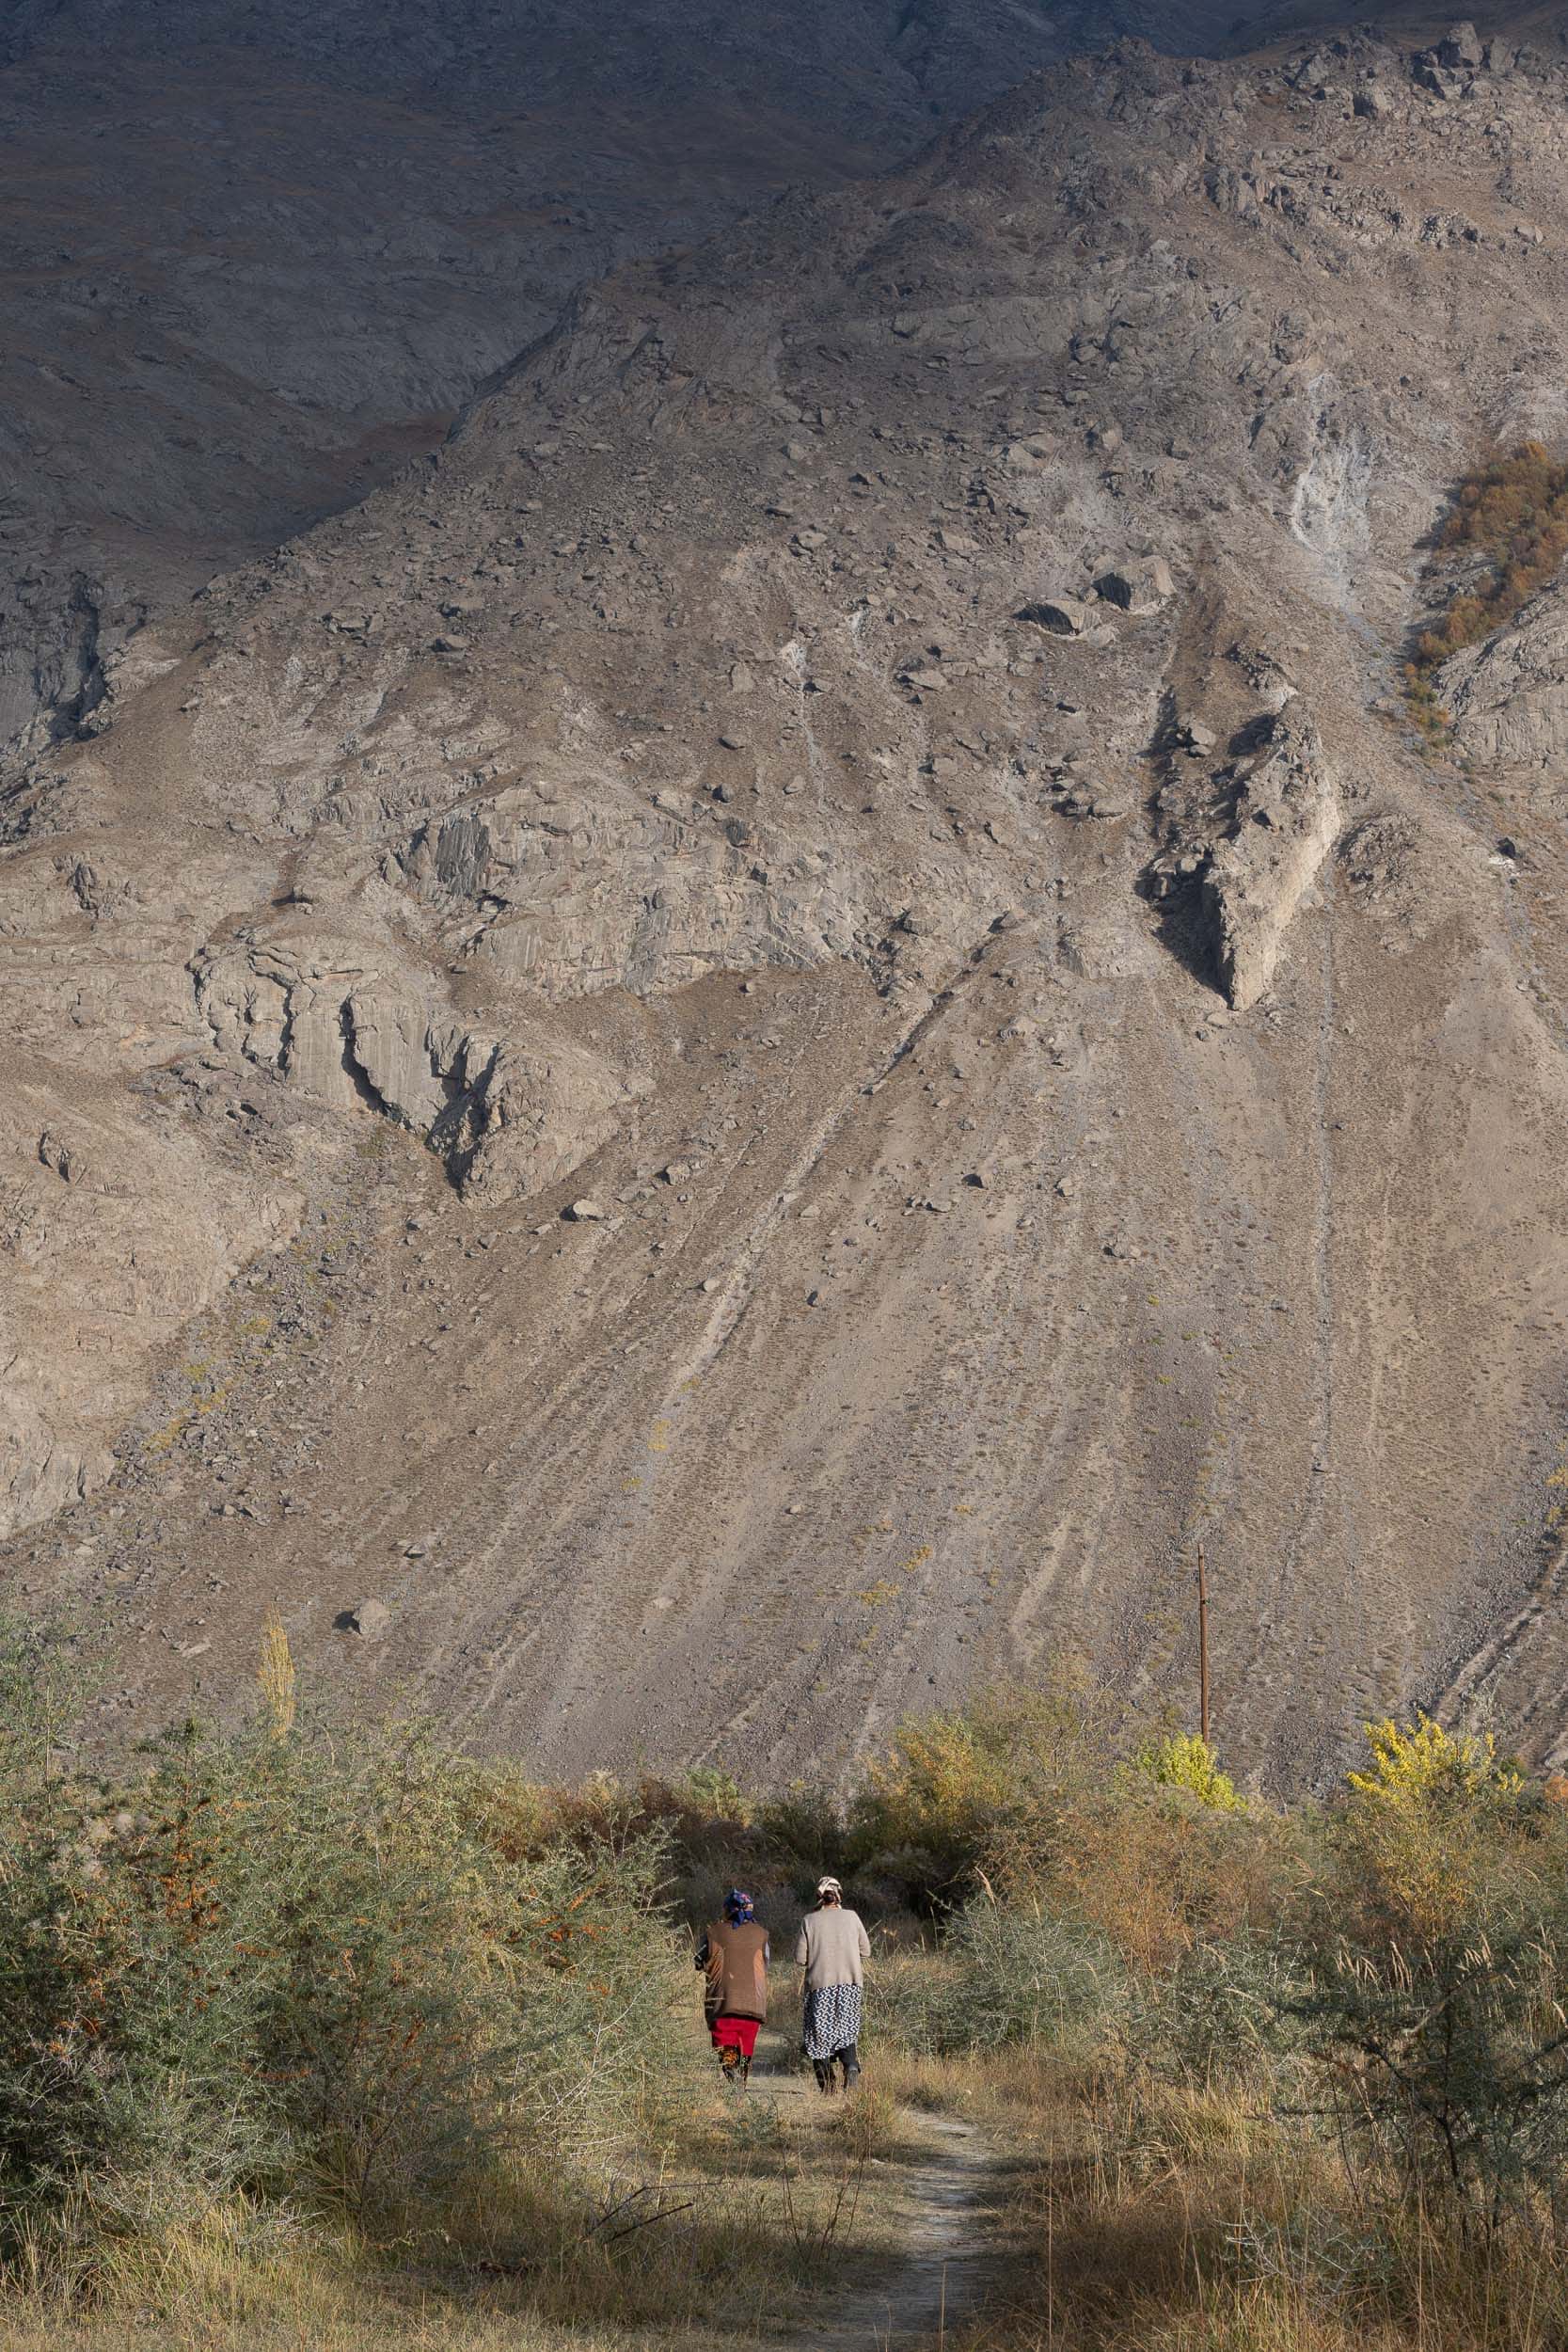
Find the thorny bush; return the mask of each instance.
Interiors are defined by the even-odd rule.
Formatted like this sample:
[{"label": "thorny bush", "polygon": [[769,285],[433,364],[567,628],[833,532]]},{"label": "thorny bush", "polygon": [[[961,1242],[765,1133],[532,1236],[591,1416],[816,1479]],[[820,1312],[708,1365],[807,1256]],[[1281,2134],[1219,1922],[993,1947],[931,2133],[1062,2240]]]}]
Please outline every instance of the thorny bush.
[{"label": "thorny bush", "polygon": [[683,1985],[658,1903],[664,1848],[650,1833],[509,1851],[507,1804],[483,1770],[416,1737],[208,1736],[193,1727],[159,1746],[141,1778],[119,1788],[16,1776],[0,1796],[0,2191],[10,2236],[87,2198],[101,2216],[146,2208],[149,2181],[168,2220],[231,2193],[344,2202],[361,2214],[445,2187],[531,2137],[564,2153],[630,2130]]}]

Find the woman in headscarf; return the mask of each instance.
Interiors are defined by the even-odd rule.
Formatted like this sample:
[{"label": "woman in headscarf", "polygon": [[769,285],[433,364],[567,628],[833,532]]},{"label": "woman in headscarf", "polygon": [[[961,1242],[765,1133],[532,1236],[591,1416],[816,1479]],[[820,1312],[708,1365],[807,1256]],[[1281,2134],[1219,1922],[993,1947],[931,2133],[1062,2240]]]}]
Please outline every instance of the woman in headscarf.
[{"label": "woman in headscarf", "polygon": [[752,1898],[734,1887],[724,1897],[721,1920],[705,1929],[696,1954],[695,1966],[705,1974],[705,2010],[724,2079],[744,2085],[748,2079],[759,2027],[767,2013],[767,1971],[771,1952],[766,1930],[756,1921]]},{"label": "woman in headscarf", "polygon": [[852,2089],[861,2073],[858,2050],[863,2010],[863,1964],[870,1956],[869,1939],[859,1915],[844,1906],[841,1883],[830,1875],[816,1883],[817,1908],[805,1916],[797,1944],[795,1961],[805,1970],[803,2046],[823,2093],[832,2093],[839,2087],[834,2064],[841,2065],[845,2090]]}]

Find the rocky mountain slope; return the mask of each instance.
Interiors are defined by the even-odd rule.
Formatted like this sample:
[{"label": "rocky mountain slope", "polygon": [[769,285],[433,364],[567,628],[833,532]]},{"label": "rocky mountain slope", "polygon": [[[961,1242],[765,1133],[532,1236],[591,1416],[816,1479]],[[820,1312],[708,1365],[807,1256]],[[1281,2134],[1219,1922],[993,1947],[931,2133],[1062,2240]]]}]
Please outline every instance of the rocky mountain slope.
[{"label": "rocky mountain slope", "polygon": [[246,0],[18,0],[0,27],[0,126],[8,160],[0,208],[0,736],[72,715],[98,692],[100,658],[146,614],[364,491],[439,437],[476,386],[550,323],[570,290],[626,255],[691,239],[770,189],[888,165],[1031,69],[1145,22],[1173,47],[1225,40],[1227,9],[1036,5],[1036,0],[792,0],[789,7],[546,5],[323,0],[257,8]]},{"label": "rocky mountain slope", "polygon": [[309,1677],[408,1688],[465,1729],[566,1772],[610,1760],[738,1757],[781,1778],[834,1767],[899,1711],[1077,1650],[1138,1701],[1185,1696],[1193,1671],[1192,1545],[1214,1563],[1217,1705],[1228,1752],[1281,1787],[1311,1781],[1364,1712],[1443,1695],[1493,1698],[1543,1755],[1565,1731],[1554,1610],[1568,1279],[1559,590],[1450,676],[1457,755],[1425,752],[1398,698],[1400,652],[1430,594],[1428,535],[1460,473],[1501,443],[1561,434],[1568,342],[1564,65],[1465,33],[1415,56],[1361,37],[1242,65],[1180,64],[1135,47],[1035,77],[892,178],[784,199],[710,246],[611,275],[518,360],[435,457],[126,643],[78,739],[18,762],[6,795],[6,1471],[8,1574],[30,1602],[76,1592],[119,1645],[103,1721],[234,1691],[274,1601]]}]

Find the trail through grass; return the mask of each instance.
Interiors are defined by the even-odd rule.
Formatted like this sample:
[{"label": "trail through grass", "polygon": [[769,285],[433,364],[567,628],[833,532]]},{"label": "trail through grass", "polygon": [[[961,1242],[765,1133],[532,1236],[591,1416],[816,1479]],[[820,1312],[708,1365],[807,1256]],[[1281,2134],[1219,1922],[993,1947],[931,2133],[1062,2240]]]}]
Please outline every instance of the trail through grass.
[{"label": "trail through grass", "polygon": [[925,2153],[911,2160],[900,2196],[908,2249],[880,2275],[857,2284],[837,2300],[830,2322],[789,2338],[789,2352],[893,2352],[942,2340],[960,2324],[976,2320],[995,2281],[994,2234],[1000,2174],[989,2145],[973,2125],[949,2116],[931,2116],[924,2121]]},{"label": "trail through grass", "polygon": [[316,2234],[277,2241],[260,2260],[221,2229],[167,2247],[166,2275],[144,2274],[142,2302],[123,2280],[106,2309],[68,2317],[55,2296],[14,2299],[0,2325],[3,2352],[667,2352],[710,2343],[714,2328],[776,2352],[916,2352],[976,2323],[997,2280],[997,2229],[1009,2185],[988,2133],[966,2117],[932,2107],[941,2087],[895,2056],[869,2059],[863,2088],[850,2097],[825,2098],[796,2058],[793,2004],[783,2001],[784,2021],[765,2029],[749,2090],[710,2086],[658,2175],[607,2185],[601,2204],[609,2222],[591,2252],[562,2244],[555,2261],[515,2261],[499,2236],[487,2256],[472,2216],[451,2255],[343,2243],[336,2256]]}]

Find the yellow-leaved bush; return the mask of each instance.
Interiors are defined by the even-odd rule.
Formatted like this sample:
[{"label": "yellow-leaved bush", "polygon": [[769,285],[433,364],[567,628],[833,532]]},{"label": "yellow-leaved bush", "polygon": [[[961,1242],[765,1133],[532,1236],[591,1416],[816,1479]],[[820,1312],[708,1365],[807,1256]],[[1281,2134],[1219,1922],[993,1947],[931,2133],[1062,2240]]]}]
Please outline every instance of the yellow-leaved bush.
[{"label": "yellow-leaved bush", "polygon": [[1176,1733],[1144,1742],[1134,1759],[1137,1771],[1158,1785],[1183,1789],[1204,1805],[1222,1811],[1243,1812],[1247,1809],[1245,1800],[1219,1766],[1213,1748],[1199,1736]]}]

